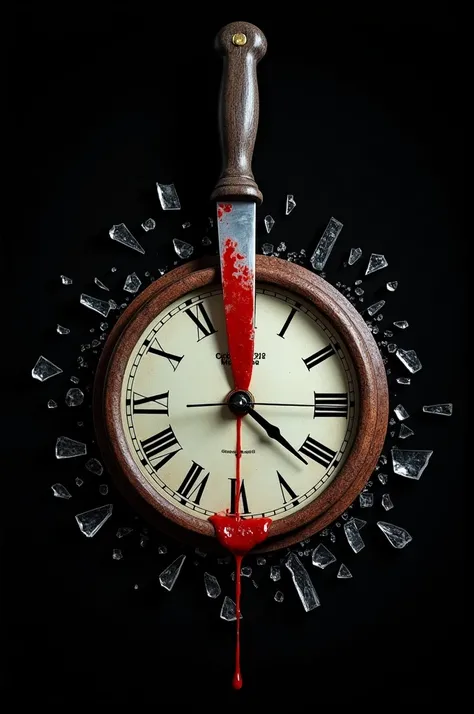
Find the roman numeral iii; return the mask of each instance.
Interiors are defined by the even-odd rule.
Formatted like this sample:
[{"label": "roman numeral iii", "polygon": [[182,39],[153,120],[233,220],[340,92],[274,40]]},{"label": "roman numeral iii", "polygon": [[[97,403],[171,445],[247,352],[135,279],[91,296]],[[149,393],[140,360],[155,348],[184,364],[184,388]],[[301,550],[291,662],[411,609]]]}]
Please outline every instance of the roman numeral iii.
[{"label": "roman numeral iii", "polygon": [[[153,466],[156,472],[160,469],[182,449],[171,427],[170,426],[162,431],[140,442],[144,453],[147,458]],[[141,462],[146,465],[146,459]]]},{"label": "roman numeral iii", "polygon": [[302,453],[326,468],[329,466],[336,455],[336,452],[325,446],[314,439],[309,435],[299,450]]},{"label": "roman numeral iii", "polygon": [[310,370],[328,358],[335,354],[335,350],[333,345],[329,345],[324,348],[311,355],[303,360],[308,370]]},{"label": "roman numeral iii", "polygon": [[198,342],[216,332],[216,331],[206,310],[202,302],[195,307],[191,307],[184,311],[197,327],[198,338],[197,339]]},{"label": "roman numeral iii", "polygon": [[348,417],[348,393],[318,393],[314,392],[314,418],[319,417]]},{"label": "roman numeral iii", "polygon": [[208,471],[207,475],[201,476],[204,469],[202,466],[193,461],[192,464],[179,488],[176,491],[185,498],[199,505],[210,475]]}]

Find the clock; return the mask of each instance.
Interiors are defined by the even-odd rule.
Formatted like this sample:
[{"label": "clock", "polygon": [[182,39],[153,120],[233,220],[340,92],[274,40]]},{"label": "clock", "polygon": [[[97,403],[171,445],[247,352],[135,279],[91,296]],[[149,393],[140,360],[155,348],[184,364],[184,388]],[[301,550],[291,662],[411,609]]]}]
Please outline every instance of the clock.
[{"label": "clock", "polygon": [[[274,257],[256,256],[255,336],[251,392],[254,408],[263,423],[245,417],[242,421],[242,479],[240,505],[241,518],[270,517],[269,537],[259,548],[268,551],[289,546],[326,527],[345,511],[363,489],[371,475],[384,445],[388,415],[388,392],[384,366],[377,346],[361,315],[335,288],[307,269]],[[175,537],[212,551],[218,546],[210,516],[228,510],[235,512],[235,413],[232,408],[233,388],[219,266],[211,260],[185,264],[150,285],[124,312],[109,336],[96,373],[94,403],[96,434],[106,464],[121,491],[152,524]]]},{"label": "clock", "polygon": [[215,45],[225,59],[219,109],[223,169],[211,198],[215,200],[219,243],[219,262],[190,262],[156,281],[129,305],[109,336],[97,370],[94,389],[94,417],[98,441],[107,467],[126,497],[158,528],[210,551],[224,545],[240,560],[250,549],[275,550],[296,543],[330,524],[349,507],[370,478],[383,446],[388,418],[388,390],[384,366],[377,346],[362,317],[349,302],[319,276],[300,266],[272,257],[255,255],[256,207],[263,199],[250,168],[258,124],[258,91],[255,68],[266,51],[266,39],[259,29],[248,23],[232,23],[220,30]]}]

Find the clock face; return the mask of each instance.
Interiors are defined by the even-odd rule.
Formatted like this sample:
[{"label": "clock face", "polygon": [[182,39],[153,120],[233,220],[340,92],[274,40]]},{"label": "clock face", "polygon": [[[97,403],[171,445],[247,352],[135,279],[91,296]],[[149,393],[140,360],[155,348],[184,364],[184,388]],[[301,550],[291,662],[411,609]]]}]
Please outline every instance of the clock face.
[{"label": "clock face", "polygon": [[[143,477],[160,496],[182,511],[204,520],[218,512],[235,509],[235,458],[236,440],[235,417],[224,402],[232,387],[221,287],[212,286],[187,294],[169,306],[148,324],[137,341],[127,362],[122,382],[121,417],[128,449]],[[319,496],[335,478],[349,453],[357,428],[358,392],[354,369],[344,346],[332,327],[310,304],[282,289],[257,283],[255,348],[252,387],[256,411],[272,424],[298,453],[301,460],[268,435],[262,426],[246,415],[242,421],[242,484],[240,510],[243,517],[267,516],[274,520],[282,519],[306,507]]]}]

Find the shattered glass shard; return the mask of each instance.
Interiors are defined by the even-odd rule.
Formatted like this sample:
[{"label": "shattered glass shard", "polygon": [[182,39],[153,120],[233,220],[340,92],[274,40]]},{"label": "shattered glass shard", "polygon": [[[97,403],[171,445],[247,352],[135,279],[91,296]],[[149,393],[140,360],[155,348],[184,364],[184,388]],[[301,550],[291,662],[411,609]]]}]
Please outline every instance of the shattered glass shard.
[{"label": "shattered glass shard", "polygon": [[65,397],[65,402],[67,406],[72,407],[80,406],[84,401],[85,396],[83,392],[78,387],[73,387],[68,390]]},{"label": "shattered glass shard", "polygon": [[38,359],[31,372],[33,378],[43,382],[63,372],[63,370],[46,358],[41,355]]},{"label": "shattered glass shard", "polygon": [[280,242],[277,247],[276,250],[277,253],[286,251],[287,249],[286,243],[284,242]]},{"label": "shattered glass shard", "polygon": [[70,329],[59,324],[57,324],[56,332],[61,335],[66,335],[70,333]]},{"label": "shattered glass shard", "polygon": [[269,234],[273,227],[275,223],[275,221],[271,215],[267,215],[264,219],[264,222],[267,234]]},{"label": "shattered glass shard", "polygon": [[112,554],[112,555],[113,560],[119,560],[123,559],[123,554],[121,550],[122,549],[113,549]]},{"label": "shattered glass shard", "polygon": [[282,603],[284,600],[284,594],[283,592],[278,590],[278,591],[275,592],[274,599],[277,603]]},{"label": "shattered glass shard", "polygon": [[382,485],[386,485],[388,480],[388,478],[387,474],[382,473],[378,473],[377,476],[379,481]]},{"label": "shattered glass shard", "polygon": [[314,270],[321,271],[323,270],[332,250],[339,235],[344,225],[333,217],[331,217],[310,259],[311,264]]},{"label": "shattered glass shard", "polygon": [[286,197],[285,215],[289,215],[294,209],[296,207],[296,203],[294,197],[294,195],[288,194]]},{"label": "shattered glass shard", "polygon": [[113,509],[113,504],[107,504],[76,515],[75,518],[78,525],[82,533],[87,537],[94,537],[100,529],[112,515]]},{"label": "shattered glass shard", "polygon": [[342,562],[339,569],[339,570],[337,574],[337,578],[342,579],[348,579],[352,578],[352,575],[349,569]]},{"label": "shattered glass shard", "polygon": [[365,275],[368,275],[373,273],[388,266],[388,263],[385,258],[384,255],[380,254],[372,253],[370,257],[368,265],[366,270]]},{"label": "shattered glass shard", "polygon": [[399,436],[400,439],[405,439],[413,435],[414,431],[410,428],[404,424],[402,423],[400,427]]},{"label": "shattered glass shard", "polygon": [[256,562],[258,566],[262,566],[266,564],[266,558],[262,557],[258,557]]},{"label": "shattered glass shard", "polygon": [[70,499],[72,496],[70,492],[68,490],[64,485],[60,483],[56,483],[51,486],[52,491],[54,496],[59,498],[66,499]]},{"label": "shattered glass shard", "polygon": [[147,232],[151,230],[154,230],[156,226],[156,221],[152,218],[148,218],[148,219],[144,221],[141,225],[142,228]]},{"label": "shattered glass shard", "polygon": [[407,411],[403,406],[403,405],[399,404],[394,408],[394,412],[399,421],[403,421],[410,417]]},{"label": "shattered glass shard", "polygon": [[182,224],[182,229],[186,229],[190,227],[191,227],[191,222],[187,221]]},{"label": "shattered glass shard", "polygon": [[99,487],[99,491],[100,495],[105,496],[108,494],[109,490],[108,485],[106,484],[101,484]]},{"label": "shattered glass shard", "polygon": [[96,285],[101,289],[106,290],[104,291],[109,291],[109,288],[100,280],[96,277],[94,279],[95,286]]},{"label": "shattered glass shard", "polygon": [[388,493],[386,493],[382,495],[382,497],[381,502],[383,507],[386,511],[391,510],[394,506],[390,496]]},{"label": "shattered glass shard", "polygon": [[354,291],[357,296],[362,296],[364,293],[364,289],[360,287],[356,287]]},{"label": "shattered glass shard", "polygon": [[397,289],[398,285],[398,281],[389,281],[391,282],[387,282],[386,287],[389,292],[393,292]]},{"label": "shattered glass shard", "polygon": [[377,313],[385,304],[385,300],[380,300],[367,308],[367,312],[371,317]]},{"label": "shattered glass shard", "polygon": [[120,539],[128,535],[133,532],[133,528],[129,527],[120,527],[117,531],[116,533],[116,537]]},{"label": "shattered glass shard", "polygon": [[400,377],[396,379],[397,383],[403,385],[410,385],[411,383],[411,379],[408,377]]},{"label": "shattered glass shard", "polygon": [[[236,604],[232,599],[227,596],[225,596],[221,609],[220,614],[220,618],[226,621],[236,621]],[[243,619],[242,612],[240,614],[240,619]]]},{"label": "shattered glass shard", "polygon": [[204,576],[204,583],[207,596],[213,599],[215,599],[219,597],[221,593],[221,588],[216,577],[212,575],[205,571]]},{"label": "shattered glass shard", "polygon": [[423,412],[433,414],[447,416],[451,416],[453,413],[453,403],[445,403],[443,404],[426,405],[422,407]]},{"label": "shattered glass shard", "polygon": [[201,242],[203,246],[207,246],[211,245],[212,241],[211,240],[208,236],[206,236],[202,238]]},{"label": "shattered glass shard", "polygon": [[186,242],[179,239],[173,239],[173,244],[175,252],[181,259],[186,259],[190,258],[194,251],[193,246]]},{"label": "shattered glass shard", "polygon": [[75,384],[78,384],[79,382],[79,378],[75,376],[71,376],[70,379],[71,382]]},{"label": "shattered glass shard", "polygon": [[265,255],[271,255],[274,251],[274,245],[269,243],[264,243],[262,246],[262,254]]},{"label": "shattered glass shard", "polygon": [[309,612],[317,607],[321,604],[311,579],[306,569],[303,565],[298,557],[295,553],[290,553],[284,564],[291,573],[293,582],[299,596],[305,612]]},{"label": "shattered glass shard", "polygon": [[244,577],[251,577],[252,573],[252,568],[249,566],[245,566],[241,568],[241,576]]},{"label": "shattered glass shard", "polygon": [[378,520],[377,525],[384,534],[391,545],[395,548],[400,549],[404,547],[412,541],[412,536],[403,528],[387,522],[379,521]]},{"label": "shattered glass shard", "polygon": [[421,476],[426,468],[433,453],[433,450],[406,450],[393,447],[391,451],[392,457],[392,462],[394,473],[401,476],[412,479],[419,480]]},{"label": "shattered glass shard", "polygon": [[128,275],[123,286],[123,290],[132,294],[137,292],[141,286],[142,282],[139,278],[135,272]]},{"label": "shattered glass shard", "polygon": [[359,260],[362,255],[362,249],[360,248],[351,248],[348,260],[349,267],[353,265]]},{"label": "shattered glass shard", "polygon": [[323,544],[319,543],[312,553],[312,564],[322,569],[324,569],[329,565],[336,561],[335,557],[327,547]]},{"label": "shattered glass shard", "polygon": [[111,298],[108,302],[109,306],[111,310],[116,310],[118,307],[117,303],[113,300]]},{"label": "shattered glass shard", "polygon": [[75,483],[77,487],[81,487],[84,483],[83,479],[79,478],[81,477],[76,477],[75,479]]},{"label": "shattered glass shard", "polygon": [[270,570],[270,578],[275,582],[280,580],[281,578],[281,571],[280,566],[271,565]]},{"label": "shattered glass shard", "polygon": [[368,508],[373,506],[374,502],[374,497],[373,493],[367,492],[362,492],[359,496],[359,504],[361,508]]},{"label": "shattered glass shard", "polygon": [[61,275],[60,277],[63,285],[69,285],[73,284],[73,280],[70,278],[64,275]]},{"label": "shattered glass shard", "polygon": [[415,373],[422,369],[422,365],[416,354],[415,350],[404,350],[400,348],[396,351],[396,355],[398,358],[411,373]]},{"label": "shattered glass shard", "polygon": [[387,345],[387,349],[390,354],[392,354],[396,352],[398,348],[396,344],[394,343],[390,343]]},{"label": "shattered glass shard", "polygon": [[120,223],[122,224],[113,225],[109,231],[109,235],[111,239],[117,242],[142,254],[146,253],[144,249],[132,234],[124,223]]},{"label": "shattered glass shard", "polygon": [[344,531],[348,542],[353,551],[356,553],[360,552],[365,546],[365,544],[359,532],[357,525],[353,518],[344,524]]},{"label": "shattered glass shard", "polygon": [[107,317],[111,308],[110,302],[111,301],[107,302],[86,294],[81,294],[80,299],[81,304],[98,313],[105,317]]},{"label": "shattered glass shard", "polygon": [[50,399],[49,401],[48,399],[47,405],[48,409],[52,409],[57,408],[58,405],[57,404],[55,401],[55,400]]},{"label": "shattered glass shard", "polygon": [[55,454],[57,459],[70,458],[86,455],[87,453],[87,448],[86,444],[69,438],[64,436],[61,436],[57,438],[55,449]]},{"label": "shattered glass shard", "polygon": [[180,210],[181,206],[179,198],[175,188],[174,184],[161,184],[156,182],[157,191],[161,206],[163,210]]},{"label": "shattered glass shard", "polygon": [[409,325],[410,324],[406,321],[405,320],[401,321],[397,321],[393,322],[393,325],[398,328],[401,329],[406,329]]},{"label": "shattered glass shard", "polygon": [[357,518],[352,518],[351,520],[354,524],[358,531],[359,530],[360,531],[366,524],[367,526],[367,521]]},{"label": "shattered glass shard", "polygon": [[164,570],[160,573],[159,577],[159,581],[162,587],[166,589],[167,591],[171,591],[178,578],[184,562],[187,556],[183,554],[179,556]]},{"label": "shattered glass shard", "polygon": [[167,547],[164,545],[159,545],[157,549],[159,555],[162,555],[167,553],[168,551]]}]

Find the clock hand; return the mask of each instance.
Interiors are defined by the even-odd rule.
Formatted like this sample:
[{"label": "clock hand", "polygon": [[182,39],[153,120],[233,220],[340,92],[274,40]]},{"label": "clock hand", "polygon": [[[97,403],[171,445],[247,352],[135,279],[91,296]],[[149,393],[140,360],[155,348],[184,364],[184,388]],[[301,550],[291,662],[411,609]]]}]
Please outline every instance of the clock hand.
[{"label": "clock hand", "polygon": [[307,465],[307,461],[296,451],[286,439],[282,436],[279,428],[269,422],[252,408],[247,411],[248,416],[252,417],[266,432],[269,437],[275,440],[300,460]]},{"label": "clock hand", "polygon": [[[286,403],[278,403],[256,402],[249,402],[249,406],[272,406],[295,407],[309,407],[314,408],[314,403],[310,404]],[[188,404],[185,406],[189,408],[204,407],[221,406],[225,406],[228,404],[225,402],[221,402],[217,403],[202,403]]]}]

